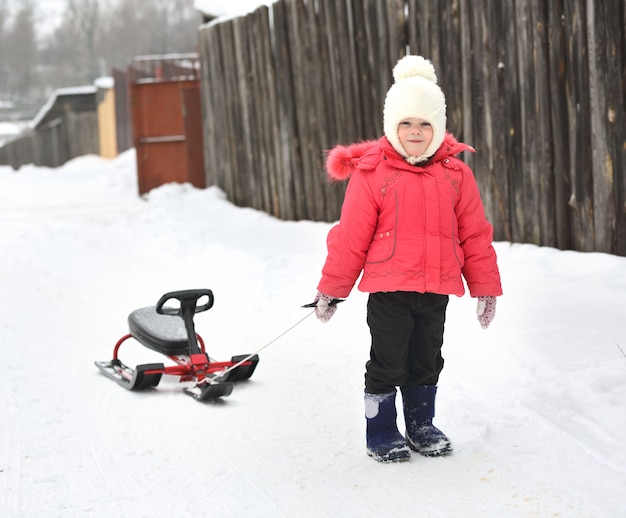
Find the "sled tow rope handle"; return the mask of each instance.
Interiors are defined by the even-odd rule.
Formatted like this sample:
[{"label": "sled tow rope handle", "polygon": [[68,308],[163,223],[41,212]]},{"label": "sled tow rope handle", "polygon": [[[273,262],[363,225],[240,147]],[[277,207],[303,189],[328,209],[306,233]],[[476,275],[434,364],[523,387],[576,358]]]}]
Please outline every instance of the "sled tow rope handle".
[{"label": "sled tow rope handle", "polygon": [[262,351],[281,338],[296,327],[313,314],[316,312],[313,310],[290,327],[277,336],[273,339],[252,353],[247,356],[240,361],[224,370],[216,374],[215,377],[210,380],[205,378],[206,382],[210,383],[214,383],[218,382],[218,379],[222,377],[229,372],[240,366],[249,360],[254,356]]}]

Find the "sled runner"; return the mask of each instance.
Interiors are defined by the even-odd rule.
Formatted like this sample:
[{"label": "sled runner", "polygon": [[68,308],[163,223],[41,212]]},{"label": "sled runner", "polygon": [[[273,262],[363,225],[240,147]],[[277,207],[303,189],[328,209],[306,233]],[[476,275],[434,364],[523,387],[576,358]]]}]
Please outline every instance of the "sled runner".
[{"label": "sled runner", "polygon": [[[195,386],[183,388],[185,393],[201,401],[229,396],[233,389],[233,382],[250,378],[255,371],[259,358],[257,354],[232,356],[230,361],[217,362],[206,354],[204,340],[195,332],[194,314],[208,310],[214,305],[213,291],[206,289],[172,291],[163,295],[155,306],[137,309],[128,316],[129,332],[120,339],[115,346],[112,361],[96,361],[95,364],[102,373],[128,390],[140,390],[157,386],[163,375],[180,376],[180,382],[195,382]],[[137,365],[134,369],[125,365],[119,358],[120,346],[131,338],[144,346],[168,357],[176,365],[166,366],[162,363],[152,363]],[[176,306],[166,306],[168,302]]]}]

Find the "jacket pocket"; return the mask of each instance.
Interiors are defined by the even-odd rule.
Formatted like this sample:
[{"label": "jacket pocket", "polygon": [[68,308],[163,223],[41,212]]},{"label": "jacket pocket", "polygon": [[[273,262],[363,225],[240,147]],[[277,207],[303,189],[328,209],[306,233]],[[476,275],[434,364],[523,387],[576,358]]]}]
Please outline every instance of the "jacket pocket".
[{"label": "jacket pocket", "polygon": [[460,243],[460,239],[458,233],[458,223],[456,215],[454,208],[455,204],[453,199],[452,202],[452,227],[451,231],[452,245],[452,250],[453,248],[455,258],[461,270],[463,267],[465,262],[464,253]]},{"label": "jacket pocket", "polygon": [[378,263],[390,260],[394,256],[396,245],[396,233],[391,229],[389,230],[380,232],[378,231],[374,236],[366,257],[366,264]]},{"label": "jacket pocket", "polygon": [[460,246],[460,242],[458,238],[455,236],[453,236],[453,247],[456,260],[460,268],[463,269],[465,261],[464,254],[462,247]]}]

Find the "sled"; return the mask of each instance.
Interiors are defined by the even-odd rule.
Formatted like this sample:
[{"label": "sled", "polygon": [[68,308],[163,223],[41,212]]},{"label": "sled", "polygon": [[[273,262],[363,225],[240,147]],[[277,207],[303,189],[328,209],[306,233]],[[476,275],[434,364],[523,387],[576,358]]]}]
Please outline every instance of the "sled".
[{"label": "sled", "polygon": [[[128,316],[129,333],[122,336],[115,346],[112,360],[94,362],[100,372],[128,390],[142,390],[157,387],[163,375],[178,376],[180,382],[195,382],[195,385],[183,389],[186,394],[203,401],[229,396],[233,390],[234,382],[250,379],[256,368],[259,360],[258,354],[232,356],[230,361],[215,361],[206,353],[204,340],[196,333],[194,325],[194,314],[209,310],[213,306],[214,298],[212,291],[207,289],[198,289],[168,292],[161,297],[155,306],[137,309]],[[127,366],[120,360],[119,353],[122,344],[126,343],[130,338],[148,348],[169,358],[175,364],[167,366],[163,363],[149,363],[138,365],[134,368]]]}]

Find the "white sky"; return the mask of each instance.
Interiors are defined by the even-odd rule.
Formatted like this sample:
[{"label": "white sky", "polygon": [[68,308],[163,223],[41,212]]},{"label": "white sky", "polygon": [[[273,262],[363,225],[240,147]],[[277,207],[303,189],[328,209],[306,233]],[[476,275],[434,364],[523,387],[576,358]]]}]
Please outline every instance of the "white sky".
[{"label": "white sky", "polygon": [[[274,0],[193,0],[193,4],[195,8],[202,12],[211,13],[217,16],[231,16],[243,14],[252,11],[259,5],[270,5]],[[61,17],[67,3],[66,0],[34,0],[37,10],[39,30],[42,36],[47,34],[60,23]],[[9,5],[16,6],[16,0],[10,0]]]}]

